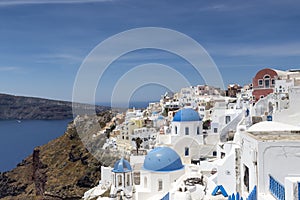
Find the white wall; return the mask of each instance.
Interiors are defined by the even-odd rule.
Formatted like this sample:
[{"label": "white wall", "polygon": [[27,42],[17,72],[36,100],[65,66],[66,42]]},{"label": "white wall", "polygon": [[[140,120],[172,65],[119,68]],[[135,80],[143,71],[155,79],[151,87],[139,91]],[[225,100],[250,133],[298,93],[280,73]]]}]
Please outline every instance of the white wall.
[{"label": "white wall", "polygon": [[284,180],[286,176],[296,175],[300,176],[300,141],[279,141],[277,142],[269,142],[267,143],[259,142],[258,157],[259,164],[258,162],[259,185],[261,185],[260,190],[262,192],[267,192],[269,187],[269,174],[282,184],[284,184]]},{"label": "white wall", "polygon": [[[183,168],[184,169],[168,172],[152,172],[144,170],[141,171],[141,190],[137,191],[137,195],[138,199],[140,199],[145,200],[150,199],[155,195],[161,195],[162,198],[171,188],[172,184],[173,183],[177,180],[185,173],[185,169]],[[161,191],[158,191],[158,183],[159,179],[163,181],[163,187]],[[144,181],[144,177],[147,177],[147,187],[145,187]]]},{"label": "white wall", "polygon": [[[241,156],[240,175],[241,183],[241,190],[243,195],[247,194],[253,190],[253,189],[257,184],[257,171],[256,160],[258,164],[257,155],[257,150],[258,152],[257,145],[257,141],[251,137],[246,133],[241,133],[241,139],[242,143]],[[245,166],[248,167],[249,171],[249,191],[247,191],[245,184],[244,186]],[[261,185],[257,185],[259,191]]]},{"label": "white wall", "polygon": [[[190,121],[192,122],[186,121],[188,122],[172,122],[171,125],[172,135],[185,136],[185,128],[188,127],[189,129],[189,136],[196,136],[197,134],[197,127],[199,127],[199,133],[202,134],[202,121]],[[177,128],[177,135],[176,132],[176,126]]]},{"label": "white wall", "polygon": [[[203,138],[200,144],[200,142],[197,142],[201,139],[197,139],[190,136],[183,136],[179,137],[173,136],[172,138],[172,142],[173,148],[179,155],[182,159],[182,160],[185,164],[189,164],[191,161],[191,159],[199,159],[200,157],[200,147],[203,143]],[[185,156],[185,148],[189,148],[189,155],[187,156]],[[202,137],[202,135],[200,136],[196,136],[198,137]]]},{"label": "white wall", "polygon": [[112,171],[111,173],[112,168],[111,167],[107,167],[101,166],[101,183],[104,185],[111,183],[112,183]]},{"label": "white wall", "polygon": [[[300,176],[300,141],[296,141],[291,139],[291,141],[285,140],[267,140],[265,141],[257,140],[246,133],[242,133],[241,136],[242,143],[241,166],[241,181],[243,186],[243,182],[244,172],[243,165],[246,165],[249,169],[249,188],[250,192],[257,184],[257,189],[259,193],[269,193],[269,177],[270,175],[283,185],[286,176]],[[242,195],[245,191],[246,188],[242,187]]]},{"label": "white wall", "polygon": [[278,93],[288,93],[289,88],[290,88],[294,85],[294,81],[292,80],[275,80],[275,92]]},{"label": "white wall", "polygon": [[233,148],[232,151],[228,154],[221,160],[220,161],[217,166],[217,185],[222,185],[227,193],[230,194],[235,193],[236,191],[236,173],[235,169],[236,167],[235,162],[236,158],[235,151]]},{"label": "white wall", "polygon": [[300,182],[300,177],[286,177],[285,180],[284,184],[285,190],[285,199],[290,200],[297,200],[299,199],[298,194],[298,190],[299,190],[298,186],[298,182]]}]

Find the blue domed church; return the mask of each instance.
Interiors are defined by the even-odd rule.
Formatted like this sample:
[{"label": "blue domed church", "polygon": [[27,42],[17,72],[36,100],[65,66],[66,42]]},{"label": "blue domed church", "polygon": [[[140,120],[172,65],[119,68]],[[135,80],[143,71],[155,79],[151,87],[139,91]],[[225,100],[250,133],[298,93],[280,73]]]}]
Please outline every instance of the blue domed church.
[{"label": "blue domed church", "polygon": [[158,200],[171,188],[171,184],[177,180],[185,173],[185,169],[180,157],[177,152],[172,149],[168,147],[157,147],[152,150],[146,155],[140,176],[140,182],[141,184],[138,192],[137,193],[137,199],[147,199],[151,198],[155,199],[156,195]]},{"label": "blue domed church", "polygon": [[160,136],[158,141],[160,145],[166,145],[172,147],[178,154],[182,159],[183,162],[187,164],[191,163],[191,160],[198,160],[200,157],[200,146],[203,145],[202,119],[196,111],[191,108],[183,108],[178,111],[174,116],[170,126],[170,132]]},{"label": "blue domed church", "polygon": [[126,160],[122,158],[114,164],[114,168],[112,170],[112,183],[110,193],[111,197],[116,197],[116,194],[121,191],[123,192],[125,196],[130,197],[132,196],[133,184],[132,169],[130,163]]}]

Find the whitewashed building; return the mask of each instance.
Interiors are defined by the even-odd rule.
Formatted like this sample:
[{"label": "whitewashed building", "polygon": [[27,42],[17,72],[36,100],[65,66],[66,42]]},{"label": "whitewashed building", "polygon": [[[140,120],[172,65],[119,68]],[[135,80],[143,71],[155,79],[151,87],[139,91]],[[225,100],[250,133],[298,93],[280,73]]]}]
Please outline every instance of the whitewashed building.
[{"label": "whitewashed building", "polygon": [[174,116],[170,126],[171,127],[166,130],[165,134],[160,134],[158,137],[158,145],[166,145],[172,147],[182,158],[184,163],[190,163],[192,159],[196,160],[200,158],[200,146],[203,145],[202,121],[198,113],[194,110],[190,108],[183,108],[177,112]]},{"label": "whitewashed building", "polygon": [[[223,159],[217,161],[217,172],[216,185],[222,185],[228,194],[239,192],[244,198],[249,196],[251,192],[255,189],[256,193],[258,199],[267,200],[278,199],[282,200],[285,199],[294,200],[298,199],[298,194],[295,194],[295,189],[293,189],[300,178],[300,127],[285,124],[277,122],[266,121],[255,124],[247,130],[243,129],[239,130],[236,136],[236,140],[231,143],[227,143],[228,149]],[[296,189],[298,190],[298,185]]]}]

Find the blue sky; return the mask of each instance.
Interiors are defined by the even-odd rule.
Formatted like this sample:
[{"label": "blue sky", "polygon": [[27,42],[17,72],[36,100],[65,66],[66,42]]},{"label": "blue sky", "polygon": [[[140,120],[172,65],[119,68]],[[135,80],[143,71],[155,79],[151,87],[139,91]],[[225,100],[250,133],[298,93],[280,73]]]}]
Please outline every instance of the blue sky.
[{"label": "blue sky", "polygon": [[[102,41],[115,34],[129,29],[143,27],[162,27],[172,29],[186,34],[202,45],[210,55],[218,67],[222,75],[225,85],[235,82],[242,84],[249,83],[257,71],[262,68],[269,67],[280,69],[299,68],[300,54],[300,1],[294,1],[202,1],[167,1],[159,0],[155,1],[125,0],[0,0],[0,92],[19,95],[34,96],[56,99],[71,100],[74,81],[78,70],[83,60],[93,48]],[[144,50],[130,53],[113,63],[113,67],[106,74],[96,95],[96,101],[109,101],[110,93],[116,81],[124,71],[141,64],[154,62],[171,66],[177,69],[191,80],[192,84],[203,84],[203,80],[196,75],[187,62],[169,53],[156,50]],[[132,97],[134,101],[156,100],[165,89],[155,85],[142,87]]]}]

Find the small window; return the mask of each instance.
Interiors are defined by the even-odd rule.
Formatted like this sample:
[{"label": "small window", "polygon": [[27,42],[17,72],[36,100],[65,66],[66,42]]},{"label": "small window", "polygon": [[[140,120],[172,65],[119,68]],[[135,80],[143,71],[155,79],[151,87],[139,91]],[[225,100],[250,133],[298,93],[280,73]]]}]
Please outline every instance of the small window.
[{"label": "small window", "polygon": [[185,127],[185,135],[189,135],[189,128],[187,127]]},{"label": "small window", "polygon": [[231,117],[230,116],[226,116],[225,119],[225,123],[227,124],[231,121]]},{"label": "small window", "polygon": [[197,130],[197,135],[200,135],[200,129],[198,125]]},{"label": "small window", "polygon": [[214,133],[218,133],[218,128],[214,128]]},{"label": "small window", "polygon": [[217,156],[217,151],[213,151],[213,156]]},{"label": "small window", "polygon": [[118,186],[122,186],[122,176],[120,175],[119,174],[117,180],[118,178]]},{"label": "small window", "polygon": [[276,80],[272,79],[272,85],[275,85],[275,81]]},{"label": "small window", "polygon": [[261,80],[258,80],[258,85],[261,86],[263,85],[263,80],[259,79]]},{"label": "small window", "polygon": [[249,192],[249,169],[245,164],[244,167],[244,175],[243,179],[244,187],[245,187],[247,192]]},{"label": "small window", "polygon": [[260,97],[261,99],[264,98],[264,95],[261,95]]},{"label": "small window", "polygon": [[175,134],[178,134],[178,130],[176,125],[175,128]]},{"label": "small window", "polygon": [[127,174],[127,186],[130,186],[130,174]]},{"label": "small window", "polygon": [[226,154],[223,152],[221,152],[221,159],[223,159],[224,158]]},{"label": "small window", "polygon": [[187,147],[185,147],[185,156],[189,156],[189,148]]},{"label": "small window", "polygon": [[158,191],[162,191],[163,189],[163,181],[162,180],[158,180]]}]

